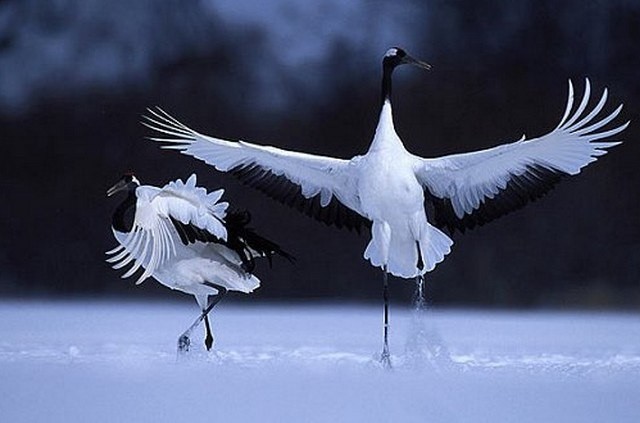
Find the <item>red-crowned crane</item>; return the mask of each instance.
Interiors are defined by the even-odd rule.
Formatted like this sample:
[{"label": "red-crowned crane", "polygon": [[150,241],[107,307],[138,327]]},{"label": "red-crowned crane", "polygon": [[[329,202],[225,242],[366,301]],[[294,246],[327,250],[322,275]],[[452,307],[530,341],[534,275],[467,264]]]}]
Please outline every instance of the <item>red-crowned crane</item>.
[{"label": "red-crowned crane", "polygon": [[107,260],[117,269],[133,264],[122,277],[126,278],[135,274],[140,268],[144,269],[135,283],[139,284],[151,276],[165,286],[194,295],[202,313],[178,339],[178,353],[189,351],[191,331],[205,320],[205,346],[209,351],[213,344],[213,337],[207,315],[228,291],[251,292],[260,286],[260,281],[253,273],[256,257],[266,257],[271,264],[272,255],[279,255],[291,261],[293,258],[276,244],[257,234],[248,225],[251,216],[246,211],[227,212],[228,203],[220,201],[224,191],[220,189],[208,194],[205,188],[196,186],[196,177],[194,173],[185,183],[178,179],[160,188],[141,184],[133,174],[126,174],[106,193],[109,197],[123,190],[127,195],[112,215],[112,231],[119,245],[106,253],[111,256]]},{"label": "red-crowned crane", "polygon": [[163,135],[152,139],[163,143],[163,148],[176,150],[204,161],[219,171],[230,173],[245,183],[276,199],[326,223],[357,230],[370,227],[371,239],[363,256],[383,271],[384,324],[382,362],[390,366],[388,343],[388,273],[403,278],[417,278],[421,285],[424,274],[434,269],[450,251],[453,242],[449,235],[487,223],[542,196],[565,176],[575,175],[620,141],[610,139],[625,129],[629,122],[606,130],[601,129],[619,115],[622,105],[604,118],[595,117],[603,110],[607,97],[606,88],[595,108],[585,113],[590,97],[590,82],[586,80],[584,95],[575,111],[573,85],[569,80],[569,97],[564,114],[557,127],[547,134],[537,138],[519,140],[483,150],[434,158],[423,158],[407,152],[394,127],[391,102],[392,72],[400,65],[409,64],[429,70],[429,65],[413,58],[400,48],[390,48],[383,57],[382,70],[381,112],[372,142],[366,154],[347,159],[320,156],[238,141],[230,141],[204,135],[186,126],[160,109],[150,110],[143,123]]}]

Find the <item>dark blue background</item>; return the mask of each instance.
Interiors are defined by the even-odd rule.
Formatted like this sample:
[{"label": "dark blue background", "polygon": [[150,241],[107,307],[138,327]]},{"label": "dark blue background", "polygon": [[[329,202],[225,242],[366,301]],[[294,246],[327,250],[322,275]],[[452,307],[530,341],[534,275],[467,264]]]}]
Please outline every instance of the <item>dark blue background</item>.
[{"label": "dark blue background", "polygon": [[[134,170],[143,182],[156,185],[197,172],[200,183],[212,189],[226,187],[226,198],[232,205],[254,211],[254,226],[298,257],[295,267],[283,261],[257,269],[264,284],[254,297],[281,299],[300,298],[362,300],[380,296],[379,272],[361,258],[369,237],[328,228],[270,200],[193,159],[164,151],[143,138],[150,133],[138,123],[146,107],[159,105],[201,132],[345,158],[365,152],[377,123],[381,56],[389,46],[399,45],[435,66],[431,72],[400,68],[394,85],[396,128],[410,151],[428,157],[489,147],[504,142],[541,135],[553,129],[564,111],[568,78],[572,78],[580,95],[586,76],[592,80],[595,98],[606,85],[610,89],[609,112],[619,103],[626,103],[619,121],[633,120],[621,137],[627,142],[535,204],[456,239],[453,253],[427,278],[432,300],[438,304],[476,304],[504,306],[558,306],[562,305],[634,307],[640,306],[639,138],[640,84],[640,2],[628,1],[409,1],[386,2],[350,1],[309,2],[290,0],[263,3],[247,1],[88,1],[0,0],[0,190],[0,295],[124,295],[135,298],[169,294],[149,281],[139,290],[106,265],[103,252],[115,245],[108,225],[117,200],[105,198],[105,191],[125,170]],[[397,280],[391,295],[408,299],[413,284]]]}]

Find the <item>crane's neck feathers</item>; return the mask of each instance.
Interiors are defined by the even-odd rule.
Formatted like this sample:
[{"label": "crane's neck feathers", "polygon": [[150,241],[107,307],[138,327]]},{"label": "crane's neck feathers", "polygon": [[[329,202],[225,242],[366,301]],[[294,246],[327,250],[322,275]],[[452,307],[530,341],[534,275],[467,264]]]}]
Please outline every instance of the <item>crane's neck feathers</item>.
[{"label": "crane's neck feathers", "polygon": [[387,61],[383,61],[383,71],[381,95],[381,107],[384,107],[385,102],[391,102],[392,82],[392,73],[396,66],[395,64],[388,63]]},{"label": "crane's neck feathers", "polygon": [[135,207],[137,198],[135,194],[135,188],[133,189],[128,189],[126,198],[119,205],[114,212],[112,218],[112,225],[113,229],[119,232],[126,233],[130,232],[133,226],[133,222],[127,222],[126,219],[127,212],[133,209],[133,214],[135,214]]},{"label": "crane's neck feathers", "polygon": [[369,148],[369,152],[379,151],[384,150],[389,151],[404,150],[404,147],[395,130],[393,119],[392,108],[390,100],[387,99],[383,102],[378,123],[374,137]]},{"label": "crane's neck feathers", "polygon": [[388,60],[396,54],[395,49],[390,49],[385,56],[383,63],[382,90],[381,91],[381,109],[378,123],[373,140],[370,146],[369,151],[381,150],[400,146],[403,149],[402,143],[395,131],[393,119],[391,100],[392,80],[392,74],[397,65],[396,61]]}]

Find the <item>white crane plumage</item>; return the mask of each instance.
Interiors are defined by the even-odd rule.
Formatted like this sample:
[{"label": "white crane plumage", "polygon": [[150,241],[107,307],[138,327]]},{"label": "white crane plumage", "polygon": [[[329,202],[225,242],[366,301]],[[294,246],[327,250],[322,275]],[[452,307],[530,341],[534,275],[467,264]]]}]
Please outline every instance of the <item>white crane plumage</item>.
[{"label": "white crane plumage", "polygon": [[[127,191],[127,196],[114,212],[112,222],[112,231],[119,245],[106,253],[111,256],[106,260],[117,270],[132,264],[122,278],[130,277],[143,268],[136,285],[152,276],[164,286],[194,295],[202,311],[199,317],[180,337],[178,343],[178,352],[187,351],[190,345],[190,332],[204,320],[206,333],[205,344],[209,351],[214,341],[208,318],[209,313],[228,291],[250,293],[260,286],[260,281],[253,273],[255,257],[266,257],[270,263],[273,255],[278,254],[292,261],[291,256],[274,243],[258,235],[246,225],[251,221],[248,212],[227,212],[228,203],[220,201],[224,191],[220,189],[210,193],[204,188],[196,186],[196,174],[191,175],[185,183],[178,179],[160,188],[140,184],[136,177],[126,173],[106,194],[111,196],[121,191]],[[132,214],[131,223],[127,222],[127,214]]]},{"label": "white crane plumage", "polygon": [[363,255],[372,265],[383,268],[385,305],[383,362],[389,363],[387,335],[388,330],[387,273],[404,278],[420,277],[434,269],[450,251],[453,242],[449,235],[481,225],[518,208],[546,193],[565,175],[574,175],[620,141],[606,140],[624,130],[629,122],[608,130],[601,129],[617,117],[622,105],[602,119],[596,118],[607,101],[607,89],[593,110],[585,114],[591,93],[590,82],[586,79],[585,94],[574,112],[574,90],[570,80],[567,106],[559,125],[546,135],[528,140],[523,137],[518,141],[479,151],[434,158],[422,158],[407,151],[394,128],[391,103],[391,74],[398,65],[411,64],[428,69],[430,65],[414,59],[400,48],[390,48],[383,59],[382,98],[380,117],[373,140],[367,153],[348,160],[290,151],[239,141],[230,141],[204,135],[186,126],[159,108],[150,111],[143,124],[164,135],[150,139],[163,143],[163,148],[176,150],[204,161],[220,171],[232,173],[243,182],[264,192],[270,196],[326,223],[357,230],[370,226],[372,237]]}]

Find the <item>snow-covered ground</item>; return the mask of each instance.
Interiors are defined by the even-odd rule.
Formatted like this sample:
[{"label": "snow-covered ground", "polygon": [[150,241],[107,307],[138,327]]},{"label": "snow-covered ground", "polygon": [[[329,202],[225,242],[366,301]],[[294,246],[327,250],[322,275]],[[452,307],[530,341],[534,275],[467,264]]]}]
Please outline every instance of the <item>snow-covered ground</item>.
[{"label": "snow-covered ground", "polygon": [[394,370],[383,370],[376,361],[381,339],[381,311],[379,307],[318,305],[310,306],[222,304],[214,311],[213,324],[217,337],[215,353],[202,352],[200,331],[192,342],[196,347],[187,357],[176,359],[176,339],[198,313],[195,303],[185,299],[184,303],[54,302],[0,301],[0,422],[256,422],[640,422],[640,314],[608,313],[502,312],[451,310],[430,311],[416,318],[412,310],[392,307],[391,342]]}]

